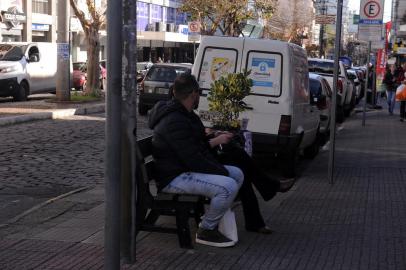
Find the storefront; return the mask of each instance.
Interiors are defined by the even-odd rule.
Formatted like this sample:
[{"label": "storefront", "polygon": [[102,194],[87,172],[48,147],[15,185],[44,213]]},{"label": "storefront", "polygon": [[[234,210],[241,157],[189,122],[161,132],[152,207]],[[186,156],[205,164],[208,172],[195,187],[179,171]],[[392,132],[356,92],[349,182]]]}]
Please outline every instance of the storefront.
[{"label": "storefront", "polygon": [[0,19],[0,41],[9,42],[22,41],[23,29],[23,25],[26,21],[26,16],[22,8],[22,0],[0,0],[0,10],[1,14]]}]

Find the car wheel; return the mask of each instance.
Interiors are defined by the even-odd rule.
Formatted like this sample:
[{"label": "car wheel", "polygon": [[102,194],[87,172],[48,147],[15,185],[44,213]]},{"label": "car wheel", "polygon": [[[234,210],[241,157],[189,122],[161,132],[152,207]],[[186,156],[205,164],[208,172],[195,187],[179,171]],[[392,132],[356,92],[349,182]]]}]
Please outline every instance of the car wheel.
[{"label": "car wheel", "polygon": [[19,88],[13,97],[15,101],[26,101],[29,93],[29,88],[27,83],[23,81],[19,86]]},{"label": "car wheel", "polygon": [[345,119],[344,110],[342,106],[341,106],[337,108],[336,117],[336,122],[339,123],[343,123]]},{"label": "car wheel", "polygon": [[140,104],[138,106],[138,113],[141,115],[146,115],[148,111],[148,107],[144,105]]}]

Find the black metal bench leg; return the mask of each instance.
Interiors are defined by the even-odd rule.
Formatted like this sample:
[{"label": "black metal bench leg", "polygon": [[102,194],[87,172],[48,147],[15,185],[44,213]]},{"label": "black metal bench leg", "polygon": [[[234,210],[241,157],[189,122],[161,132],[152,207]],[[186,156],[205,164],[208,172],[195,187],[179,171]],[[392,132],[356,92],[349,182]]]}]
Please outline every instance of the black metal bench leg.
[{"label": "black metal bench leg", "polygon": [[177,231],[179,243],[181,248],[185,248],[192,249],[193,247],[190,232],[190,227],[188,222],[188,218],[189,218],[187,209],[177,209],[176,214],[176,221]]}]

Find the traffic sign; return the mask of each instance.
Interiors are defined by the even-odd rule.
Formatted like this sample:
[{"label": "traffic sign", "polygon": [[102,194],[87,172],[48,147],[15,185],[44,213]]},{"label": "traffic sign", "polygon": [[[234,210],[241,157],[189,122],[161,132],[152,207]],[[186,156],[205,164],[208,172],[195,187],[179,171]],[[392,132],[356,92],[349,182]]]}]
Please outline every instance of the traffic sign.
[{"label": "traffic sign", "polygon": [[368,41],[381,41],[382,37],[382,30],[384,7],[384,0],[361,0],[360,13],[359,27],[358,38],[359,40]]},{"label": "traffic sign", "polygon": [[200,23],[195,21],[188,23],[188,40],[191,41],[195,42],[200,40]]}]

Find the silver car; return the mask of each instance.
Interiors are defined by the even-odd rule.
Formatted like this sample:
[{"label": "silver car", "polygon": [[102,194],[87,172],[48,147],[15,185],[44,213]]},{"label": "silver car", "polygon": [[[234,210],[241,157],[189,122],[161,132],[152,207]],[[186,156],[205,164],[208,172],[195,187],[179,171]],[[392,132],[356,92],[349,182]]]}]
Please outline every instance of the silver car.
[{"label": "silver car", "polygon": [[163,64],[155,64],[150,68],[141,84],[140,89],[139,97],[138,110],[139,114],[145,115],[149,109],[153,107],[157,102],[161,100],[165,100],[169,99],[169,90],[177,76],[184,73],[191,72],[192,64],[161,63]]}]

